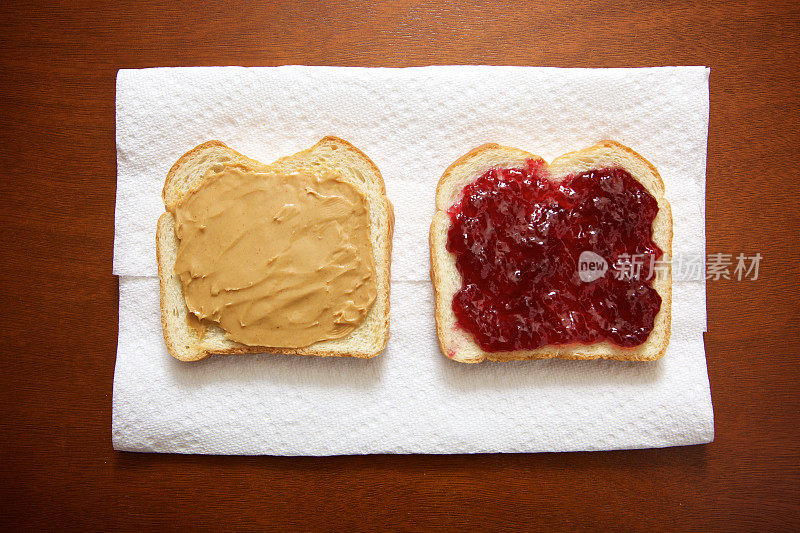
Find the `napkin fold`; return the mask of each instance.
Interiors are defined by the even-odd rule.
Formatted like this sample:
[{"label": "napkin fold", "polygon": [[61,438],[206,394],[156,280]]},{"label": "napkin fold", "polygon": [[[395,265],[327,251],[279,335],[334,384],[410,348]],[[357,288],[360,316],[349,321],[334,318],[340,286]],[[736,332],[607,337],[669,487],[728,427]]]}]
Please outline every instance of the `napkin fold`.
[{"label": "napkin fold", "polygon": [[[704,281],[674,281],[672,339],[666,357],[655,363],[547,361],[462,365],[443,358],[436,343],[427,238],[438,177],[451,162],[482,142],[495,142],[524,149],[547,159],[612,138],[632,147],[659,168],[674,213],[674,255],[704,257],[705,160],[708,119],[708,68],[672,67],[641,69],[574,69],[460,66],[389,69],[290,66],[263,68],[220,67],[120,70],[117,79],[117,132],[118,178],[113,272],[120,276],[120,328],[114,384],[112,430],[114,447],[120,450],[228,454],[321,455],[367,453],[450,453],[590,450],[666,446],[707,442],[713,439],[713,418],[702,337],[706,322]],[[155,222],[163,210],[160,192],[168,169],[183,152],[208,139],[219,139],[248,156],[267,162],[303,149],[330,133],[346,139],[362,149],[381,169],[396,215],[392,264],[391,337],[385,352],[372,360],[330,359],[268,355],[217,357],[189,364],[174,360],[167,354],[161,331],[155,256]]]}]

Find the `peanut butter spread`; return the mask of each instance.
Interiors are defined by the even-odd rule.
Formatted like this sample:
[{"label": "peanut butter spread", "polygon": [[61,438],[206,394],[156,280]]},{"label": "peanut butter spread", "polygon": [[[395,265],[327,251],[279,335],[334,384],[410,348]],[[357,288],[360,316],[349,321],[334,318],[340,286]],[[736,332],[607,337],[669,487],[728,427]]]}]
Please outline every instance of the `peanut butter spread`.
[{"label": "peanut butter spread", "polygon": [[377,287],[372,245],[370,240],[368,207],[364,194],[335,174],[261,172],[237,165],[216,165],[205,177],[200,187],[190,192],[173,211],[179,245],[174,270],[181,280],[187,306],[197,317],[217,322],[232,340],[249,345],[294,348],[307,346],[321,340],[341,338],[351,332],[363,321],[376,297]]}]

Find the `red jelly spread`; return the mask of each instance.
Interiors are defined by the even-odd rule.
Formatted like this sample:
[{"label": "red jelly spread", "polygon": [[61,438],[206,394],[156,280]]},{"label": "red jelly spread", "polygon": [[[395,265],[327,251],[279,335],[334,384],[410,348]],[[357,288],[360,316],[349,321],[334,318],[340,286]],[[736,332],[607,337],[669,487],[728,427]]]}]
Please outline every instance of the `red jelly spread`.
[{"label": "red jelly spread", "polygon": [[[481,348],[487,351],[534,349],[548,344],[591,343],[606,340],[625,348],[642,344],[651,333],[662,299],[651,285],[652,262],[662,256],[662,250],[652,241],[652,223],[658,211],[657,200],[625,170],[618,168],[599,169],[569,176],[557,183],[550,180],[544,161],[531,159],[524,168],[494,168],[464,188],[462,198],[449,209],[451,224],[447,238],[447,249],[455,255],[457,267],[462,277],[462,288],[455,294],[452,305],[459,325],[472,334]],[[611,268],[605,275],[593,281],[582,281],[578,269],[578,259],[583,251],[591,251],[605,259]],[[638,276],[616,276],[612,270],[618,259],[624,260],[636,255],[643,259]]]}]

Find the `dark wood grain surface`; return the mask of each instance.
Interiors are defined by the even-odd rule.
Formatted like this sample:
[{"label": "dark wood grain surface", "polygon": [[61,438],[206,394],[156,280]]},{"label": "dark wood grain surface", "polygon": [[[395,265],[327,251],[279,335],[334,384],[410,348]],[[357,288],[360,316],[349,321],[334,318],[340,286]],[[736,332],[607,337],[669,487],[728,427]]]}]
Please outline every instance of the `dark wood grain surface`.
[{"label": "dark wood grain surface", "polygon": [[[798,165],[800,154],[800,4],[791,2],[695,2],[565,3],[509,1],[490,6],[471,2],[279,2],[261,5],[256,2],[65,2],[55,3],[4,3],[0,9],[0,162],[0,264],[2,268],[0,339],[0,526],[4,529],[308,529],[312,530],[466,528],[745,530],[800,530],[800,370]],[[391,66],[442,64],[501,64],[574,67],[626,67],[672,65],[711,66],[711,114],[708,150],[707,243],[710,252],[763,254],[759,280],[709,282],[706,346],[716,421],[716,441],[706,446],[590,453],[453,456],[359,456],[324,458],[218,457],[116,453],[110,446],[110,413],[117,330],[118,284],[111,272],[116,171],[114,125],[116,69],[163,66],[285,64]]]}]

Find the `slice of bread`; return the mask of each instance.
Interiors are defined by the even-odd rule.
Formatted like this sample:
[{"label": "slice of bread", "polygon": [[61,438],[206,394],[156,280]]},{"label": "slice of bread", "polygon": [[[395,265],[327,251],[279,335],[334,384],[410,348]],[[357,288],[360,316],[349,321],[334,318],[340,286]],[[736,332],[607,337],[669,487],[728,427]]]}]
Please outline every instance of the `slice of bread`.
[{"label": "slice of bread", "polygon": [[166,179],[162,195],[166,208],[174,208],[189,191],[198,186],[210,168],[219,164],[238,164],[258,171],[323,173],[328,172],[336,173],[364,194],[369,207],[370,231],[377,277],[377,297],[363,322],[352,332],[343,338],[318,342],[303,348],[288,348],[244,345],[228,339],[222,329],[212,322],[208,323],[203,333],[189,325],[190,313],[185,303],[181,282],[174,271],[179,242],[175,232],[175,220],[170,212],[163,213],[158,221],[156,236],[161,305],[161,319],[165,341],[170,354],[181,361],[200,360],[212,354],[276,353],[283,354],[372,358],[384,350],[388,337],[390,310],[389,299],[391,244],[394,222],[393,208],[386,195],[383,179],[376,165],[363,153],[348,142],[329,135],[310,148],[267,165],[246,157],[233,150],[220,141],[210,141],[199,145],[182,156],[171,168]]},{"label": "slice of bread", "polygon": [[[455,293],[461,288],[462,278],[456,266],[455,256],[446,250],[447,234],[451,222],[447,211],[461,196],[463,188],[493,167],[504,168],[522,167],[528,159],[542,159],[525,151],[493,144],[485,144],[470,151],[447,168],[439,182],[436,195],[436,211],[430,230],[431,275],[435,293],[435,313],[438,339],[443,354],[458,362],[478,363],[486,359],[493,361],[504,361],[555,358],[572,359],[607,359],[639,361],[655,360],[663,356],[668,345],[671,329],[671,300],[672,286],[671,267],[653,281],[653,286],[662,298],[661,308],[656,317],[653,331],[643,344],[630,348],[623,348],[606,341],[590,344],[547,345],[533,350],[486,352],[475,343],[471,334],[457,325],[452,303]],[[617,166],[626,170],[658,200],[659,211],[653,223],[653,240],[663,251],[665,257],[671,257],[672,235],[672,217],[670,205],[664,197],[664,184],[656,168],[644,158],[626,146],[613,141],[604,141],[592,147],[560,156],[549,165],[552,180],[557,181],[569,175],[599,168]]]}]

